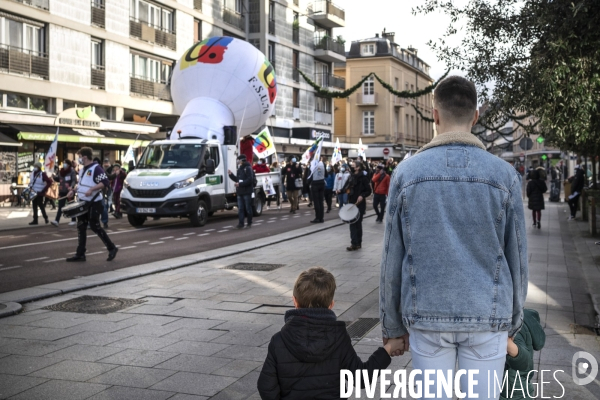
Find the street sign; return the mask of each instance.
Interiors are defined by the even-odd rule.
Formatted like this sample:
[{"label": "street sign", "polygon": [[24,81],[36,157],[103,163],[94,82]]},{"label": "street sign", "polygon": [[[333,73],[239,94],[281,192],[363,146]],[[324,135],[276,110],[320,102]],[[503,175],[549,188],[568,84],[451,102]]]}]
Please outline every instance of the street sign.
[{"label": "street sign", "polygon": [[541,144],[546,140],[541,136],[540,136],[535,140],[540,144]]},{"label": "street sign", "polygon": [[383,152],[384,155],[388,155],[390,152],[391,151],[387,148],[385,148],[384,147]]},{"label": "street sign", "polygon": [[521,149],[527,151],[532,149],[533,145],[533,141],[528,137],[527,137],[520,140],[519,145]]}]

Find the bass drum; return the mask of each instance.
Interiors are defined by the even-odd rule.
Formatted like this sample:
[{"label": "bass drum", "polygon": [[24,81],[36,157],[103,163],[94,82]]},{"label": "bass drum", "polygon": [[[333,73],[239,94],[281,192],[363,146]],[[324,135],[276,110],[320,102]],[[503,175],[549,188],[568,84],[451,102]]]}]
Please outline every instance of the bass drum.
[{"label": "bass drum", "polygon": [[339,214],[340,219],[345,223],[350,224],[356,223],[360,218],[360,211],[356,205],[352,204],[346,204],[340,209]]},{"label": "bass drum", "polygon": [[21,196],[21,197],[24,201],[29,202],[34,200],[37,196],[37,192],[30,188],[26,188],[22,191]]},{"label": "bass drum", "polygon": [[65,205],[62,209],[62,213],[65,217],[69,218],[73,218],[87,213],[90,207],[90,203],[85,201],[75,201]]}]

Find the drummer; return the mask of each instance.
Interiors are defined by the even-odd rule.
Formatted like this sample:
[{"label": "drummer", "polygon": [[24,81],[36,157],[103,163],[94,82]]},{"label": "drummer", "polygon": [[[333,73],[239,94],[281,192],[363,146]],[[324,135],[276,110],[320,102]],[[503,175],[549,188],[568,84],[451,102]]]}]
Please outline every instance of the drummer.
[{"label": "drummer", "polygon": [[78,246],[75,255],[66,259],[67,262],[79,262],[86,261],[85,252],[86,252],[87,228],[89,224],[93,232],[97,234],[109,251],[107,261],[112,261],[116,256],[118,249],[113,243],[100,225],[99,219],[103,211],[102,194],[102,189],[109,186],[109,182],[105,172],[99,164],[93,162],[93,150],[89,147],[82,147],[78,152],[79,159],[78,161],[82,166],[79,175],[79,181],[75,189],[70,190],[67,196],[72,199],[76,192],[79,200],[92,203],[87,213],[77,217],[78,241]]},{"label": "drummer", "polygon": [[358,208],[360,214],[358,220],[354,223],[350,224],[351,246],[347,247],[347,251],[355,251],[361,249],[363,232],[362,229],[362,223],[363,217],[366,211],[366,198],[371,195],[372,192],[369,179],[364,172],[365,170],[364,165],[360,162],[356,162],[354,168],[353,175],[351,181],[349,199],[349,204],[355,204]]}]

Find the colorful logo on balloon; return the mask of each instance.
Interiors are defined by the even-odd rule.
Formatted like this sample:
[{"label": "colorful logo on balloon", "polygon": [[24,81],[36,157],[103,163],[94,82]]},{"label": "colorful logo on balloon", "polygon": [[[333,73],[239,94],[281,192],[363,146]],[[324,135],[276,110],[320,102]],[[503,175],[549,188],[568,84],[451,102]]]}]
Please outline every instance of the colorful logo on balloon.
[{"label": "colorful logo on balloon", "polygon": [[180,66],[180,70],[184,70],[190,66],[196,65],[199,62],[209,64],[218,64],[222,62],[225,53],[229,45],[234,39],[230,37],[213,37],[197,43],[188,50],[181,59]]},{"label": "colorful logo on balloon", "polygon": [[265,61],[260,70],[258,76],[261,81],[264,85],[264,86],[268,88],[269,100],[272,105],[275,100],[277,93],[277,87],[276,82],[275,71],[273,67],[269,61],[265,59]]}]

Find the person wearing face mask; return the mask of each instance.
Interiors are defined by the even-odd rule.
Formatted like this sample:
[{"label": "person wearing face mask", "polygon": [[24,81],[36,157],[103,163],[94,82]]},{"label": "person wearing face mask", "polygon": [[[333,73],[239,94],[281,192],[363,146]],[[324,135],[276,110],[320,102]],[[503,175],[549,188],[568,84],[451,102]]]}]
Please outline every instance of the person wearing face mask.
[{"label": "person wearing face mask", "polygon": [[383,164],[381,164],[376,167],[376,172],[372,179],[373,186],[374,188],[373,207],[377,215],[376,223],[382,223],[383,221],[385,211],[387,195],[388,195],[390,180],[390,176],[386,172]]},{"label": "person wearing face mask", "polygon": [[264,159],[259,159],[259,161],[252,167],[254,172],[258,174],[259,173],[269,173],[270,171],[270,169],[268,165],[266,164]]},{"label": "person wearing face mask", "polygon": [[302,180],[302,169],[297,162],[297,158],[293,157],[290,163],[286,165],[282,172],[283,184],[285,186],[288,199],[290,203],[290,213],[295,213],[298,208],[299,210],[299,192],[301,188],[296,185],[298,179],[300,179],[300,184]]},{"label": "person wearing face mask", "polygon": [[[62,214],[62,209],[65,205],[67,200],[66,197],[69,191],[76,185],[77,181],[77,175],[76,171],[72,167],[72,162],[67,159],[63,162],[62,167],[59,171],[58,175],[53,179],[59,183],[59,193],[58,210],[54,221],[50,222],[53,226],[58,227]],[[73,217],[69,225],[75,225],[77,220]]]},{"label": "person wearing face mask", "polygon": [[41,169],[42,166],[40,162],[36,162],[30,177],[30,181],[29,188],[37,193],[37,195],[32,202],[33,212],[33,221],[28,224],[31,225],[38,225],[38,207],[47,225],[49,221],[44,204],[45,194],[52,184],[54,182]]},{"label": "person wearing face mask", "polygon": [[326,170],[323,162],[319,159],[313,167],[311,163],[307,168],[309,171],[310,175],[307,180],[310,186],[311,197],[314,202],[315,218],[311,223],[324,223],[324,194]]},{"label": "person wearing face mask", "polygon": [[363,234],[362,227],[362,223],[363,217],[366,211],[366,198],[371,195],[372,191],[369,179],[365,173],[364,165],[360,162],[356,162],[353,176],[351,176],[348,199],[349,203],[353,203],[358,207],[360,214],[357,222],[350,224],[351,246],[347,247],[347,251],[351,251],[360,250],[362,243],[362,238]]},{"label": "person wearing face mask", "polygon": [[338,172],[335,177],[334,187],[333,190],[337,196],[338,202],[340,209],[344,205],[348,203],[348,196],[347,192],[349,181],[350,174],[348,166],[349,165],[343,164]]},{"label": "person wearing face mask", "polygon": [[247,226],[249,229],[252,225],[253,212],[252,205],[253,200],[252,196],[254,189],[254,174],[252,168],[245,155],[242,154],[237,157],[238,165],[237,175],[235,175],[229,170],[228,172],[229,178],[235,182],[237,198],[238,213],[239,223],[237,227],[239,229],[244,228],[244,218],[247,217]]},{"label": "person wearing face mask", "polygon": [[330,164],[326,167],[327,175],[325,178],[325,188],[324,195],[327,206],[326,214],[330,212],[332,208],[332,202],[333,192],[335,180],[336,175]]}]

